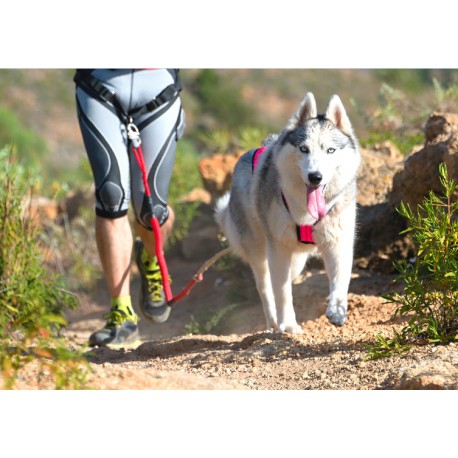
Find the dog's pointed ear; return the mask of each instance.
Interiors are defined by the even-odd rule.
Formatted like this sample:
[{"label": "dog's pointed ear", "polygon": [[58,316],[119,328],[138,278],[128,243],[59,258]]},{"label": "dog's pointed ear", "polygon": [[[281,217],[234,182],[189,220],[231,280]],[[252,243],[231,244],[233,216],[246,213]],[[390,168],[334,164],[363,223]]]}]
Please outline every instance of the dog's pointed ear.
[{"label": "dog's pointed ear", "polygon": [[340,99],[337,95],[333,95],[330,100],[327,107],[325,117],[329,120],[333,122],[337,127],[345,133],[349,135],[353,135],[353,130],[349,119],[345,109]]},{"label": "dog's pointed ear", "polygon": [[307,120],[311,118],[316,118],[317,114],[316,102],[313,94],[309,92],[305,96],[301,102],[296,112],[290,119],[288,123],[287,129],[292,130],[302,125],[304,125]]}]

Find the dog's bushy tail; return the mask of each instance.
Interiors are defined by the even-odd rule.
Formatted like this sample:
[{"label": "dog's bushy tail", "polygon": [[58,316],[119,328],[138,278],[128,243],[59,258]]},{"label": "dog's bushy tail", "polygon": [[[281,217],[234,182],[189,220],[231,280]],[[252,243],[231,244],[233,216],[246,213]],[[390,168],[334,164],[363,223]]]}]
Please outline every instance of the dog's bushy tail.
[{"label": "dog's bushy tail", "polygon": [[278,134],[271,134],[267,136],[262,143],[263,148],[264,147],[267,147],[271,145],[278,140],[279,136]]},{"label": "dog's bushy tail", "polygon": [[224,225],[225,215],[228,207],[230,196],[230,192],[225,193],[221,198],[217,199],[215,207],[215,219],[221,230],[222,231],[224,232]]}]

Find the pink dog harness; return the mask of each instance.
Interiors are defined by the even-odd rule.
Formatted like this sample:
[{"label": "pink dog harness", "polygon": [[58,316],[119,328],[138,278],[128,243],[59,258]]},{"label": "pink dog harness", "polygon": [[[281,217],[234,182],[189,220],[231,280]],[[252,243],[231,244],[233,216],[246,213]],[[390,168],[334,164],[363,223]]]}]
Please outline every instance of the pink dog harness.
[{"label": "pink dog harness", "polygon": [[[313,236],[313,225],[297,225],[296,227],[297,237],[298,241],[305,244],[315,244]],[[259,156],[265,152],[266,147],[262,147],[255,150],[253,154],[252,161],[252,168],[253,174],[258,164],[259,160]],[[282,199],[289,212],[287,202],[282,192]]]}]

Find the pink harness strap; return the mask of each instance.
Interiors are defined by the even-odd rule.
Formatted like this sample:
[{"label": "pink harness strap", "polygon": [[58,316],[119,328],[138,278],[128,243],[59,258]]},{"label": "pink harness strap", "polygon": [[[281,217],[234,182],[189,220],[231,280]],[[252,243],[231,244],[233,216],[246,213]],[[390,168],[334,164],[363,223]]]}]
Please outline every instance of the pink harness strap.
[{"label": "pink harness strap", "polygon": [[259,156],[265,152],[266,148],[267,147],[262,147],[260,148],[255,150],[253,155],[252,162],[252,171],[254,172],[257,167],[259,160]]},{"label": "pink harness strap", "polygon": [[[315,244],[313,236],[313,225],[300,225],[302,226],[297,225],[296,228],[298,241],[302,243],[309,244]],[[252,171],[254,172],[258,165],[259,160],[259,156],[265,152],[266,147],[262,147],[255,150],[253,154],[252,161]],[[282,198],[285,205],[289,212],[286,200],[282,194]]]},{"label": "pink harness strap", "polygon": [[311,225],[300,225],[302,226],[297,226],[298,236],[298,241],[299,241],[303,243],[310,243],[314,244],[315,243],[313,237],[313,226]]}]

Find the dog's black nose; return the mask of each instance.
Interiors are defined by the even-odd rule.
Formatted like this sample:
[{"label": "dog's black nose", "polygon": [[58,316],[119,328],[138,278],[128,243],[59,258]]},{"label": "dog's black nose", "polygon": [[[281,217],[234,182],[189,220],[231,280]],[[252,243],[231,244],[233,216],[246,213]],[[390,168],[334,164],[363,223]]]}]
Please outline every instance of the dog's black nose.
[{"label": "dog's black nose", "polygon": [[309,173],[308,178],[310,182],[310,184],[317,186],[321,183],[323,177],[322,177],[321,173],[317,172],[311,172],[313,173]]}]

